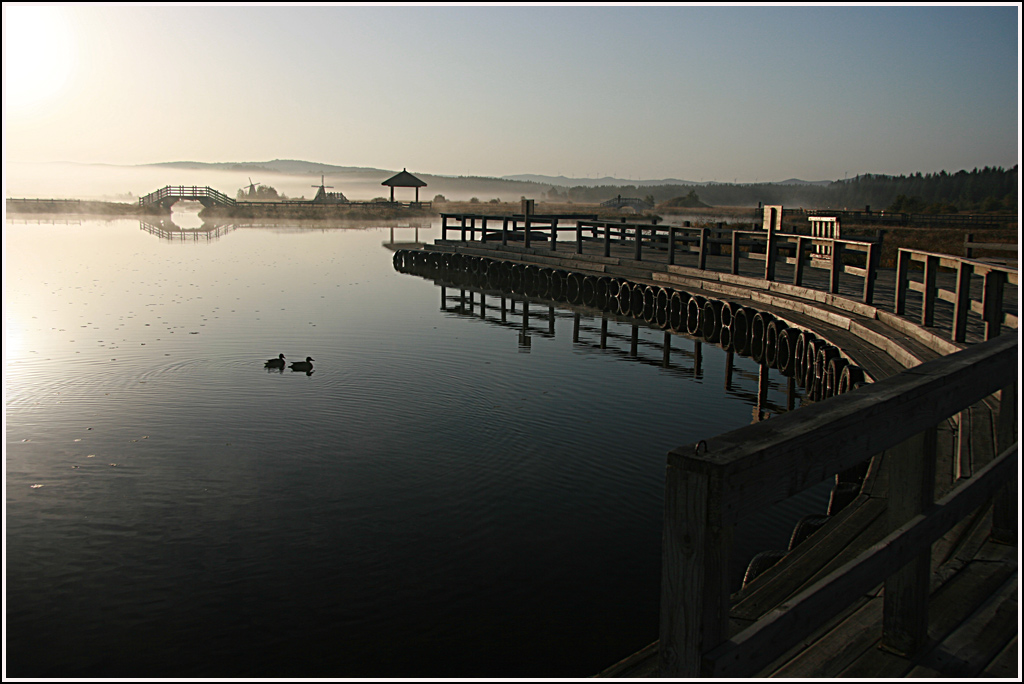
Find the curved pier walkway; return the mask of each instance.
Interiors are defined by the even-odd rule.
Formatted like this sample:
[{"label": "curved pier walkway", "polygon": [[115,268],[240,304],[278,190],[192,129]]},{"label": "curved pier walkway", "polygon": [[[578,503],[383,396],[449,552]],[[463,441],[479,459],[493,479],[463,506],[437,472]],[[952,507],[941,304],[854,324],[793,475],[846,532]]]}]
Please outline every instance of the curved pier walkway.
[{"label": "curved pier walkway", "polygon": [[[492,217],[481,224],[446,216],[442,238],[425,251],[474,258],[671,288],[764,311],[827,339],[867,372],[874,384],[725,435],[709,437],[704,457],[691,444],[670,452],[667,472],[661,639],[600,673],[603,677],[704,676],[755,677],[1019,677],[1017,618],[1017,503],[1016,480],[1017,268],[902,249],[897,269],[877,267],[877,248],[868,243],[752,233],[714,237],[704,230],[589,222],[525,227],[526,217]],[[772,566],[733,591],[724,582],[730,527],[739,509],[781,500],[835,473],[837,484],[867,456],[852,502],[830,511],[823,526],[779,555]],[[801,457],[807,443],[825,444],[831,432],[837,437],[834,452]],[[861,252],[864,260],[831,260],[830,255]],[[770,461],[791,464],[777,471],[763,467]],[[750,490],[743,478],[764,484]],[[909,495],[915,482],[929,483]]]}]

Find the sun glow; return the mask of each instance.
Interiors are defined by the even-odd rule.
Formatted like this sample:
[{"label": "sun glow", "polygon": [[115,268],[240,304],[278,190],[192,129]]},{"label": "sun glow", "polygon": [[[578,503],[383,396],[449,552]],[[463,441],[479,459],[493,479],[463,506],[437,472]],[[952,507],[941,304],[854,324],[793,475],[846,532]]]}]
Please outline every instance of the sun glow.
[{"label": "sun glow", "polygon": [[60,94],[70,77],[74,64],[74,40],[63,10],[52,6],[4,6],[4,108],[29,108]]}]

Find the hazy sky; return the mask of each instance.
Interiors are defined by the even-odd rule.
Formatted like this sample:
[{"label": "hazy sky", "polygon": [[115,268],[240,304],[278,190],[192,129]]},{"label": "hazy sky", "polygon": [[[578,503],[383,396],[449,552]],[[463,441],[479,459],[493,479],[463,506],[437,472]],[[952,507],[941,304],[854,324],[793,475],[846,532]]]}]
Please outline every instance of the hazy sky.
[{"label": "hazy sky", "polygon": [[5,161],[67,161],[130,164],[169,161],[259,161],[280,158],[454,175],[549,174],[732,181],[841,178],[861,173],[910,173],[992,166],[1012,167],[1020,157],[1020,6],[588,6],[21,6],[4,3],[4,131]]}]

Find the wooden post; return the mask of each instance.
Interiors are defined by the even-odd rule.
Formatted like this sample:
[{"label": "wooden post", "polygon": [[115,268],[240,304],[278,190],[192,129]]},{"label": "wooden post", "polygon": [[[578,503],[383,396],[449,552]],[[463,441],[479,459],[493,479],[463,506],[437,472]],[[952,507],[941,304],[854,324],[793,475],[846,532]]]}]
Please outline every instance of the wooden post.
[{"label": "wooden post", "polygon": [[480,318],[485,320],[486,314],[485,293],[480,293]]},{"label": "wooden post", "polygon": [[576,227],[576,254],[583,254],[583,241],[582,222],[577,220]]},{"label": "wooden post", "polygon": [[774,222],[768,226],[766,247],[765,252],[765,264],[764,279],[769,282],[774,281],[776,250],[776,239],[774,227]]},{"label": "wooden post", "polygon": [[700,231],[700,239],[699,248],[700,246],[698,261],[698,267],[701,271],[706,269],[706,260],[708,247],[709,233],[709,228],[703,227]]},{"label": "wooden post", "polygon": [[797,286],[801,286],[804,272],[804,256],[807,246],[808,240],[801,236],[796,237],[797,243],[795,253],[793,279],[793,284]]},{"label": "wooden post", "polygon": [[503,218],[502,231],[502,245],[507,247],[508,233],[508,223],[509,219],[506,217]]},{"label": "wooden post", "polygon": [[675,239],[676,227],[670,226],[668,230],[668,238],[669,242],[668,247],[668,265],[675,265]]},{"label": "wooden post", "polygon": [[970,282],[973,271],[973,266],[962,261],[957,264],[956,286],[952,330],[951,339],[956,342],[964,342],[966,336],[967,318],[970,307]]},{"label": "wooden post", "polygon": [[550,244],[550,248],[553,252],[556,249],[558,218],[551,219]]},{"label": "wooden post", "polygon": [[866,304],[872,304],[873,302],[875,279],[876,280],[881,245],[877,243],[872,243],[868,248],[866,255],[865,272],[865,276],[862,301]]},{"label": "wooden post", "polygon": [[574,344],[579,342],[580,320],[581,317],[579,312],[574,312],[573,325],[573,336],[572,340]]},{"label": "wooden post", "polygon": [[[1010,479],[1004,487],[998,491],[994,499],[992,534],[992,540],[1002,543],[1016,545],[1018,541],[1018,493],[1016,480]],[[1000,454],[1018,441],[1017,427],[1018,385],[1016,380],[1001,390],[1000,406],[996,426],[996,453]]]},{"label": "wooden post", "polygon": [[481,243],[485,244],[487,241],[487,218],[485,215],[481,220]]},{"label": "wooden post", "polygon": [[[927,642],[928,602],[930,575],[931,545],[929,545],[910,562],[885,580],[882,648],[906,656],[912,655]],[[900,484],[890,488],[887,506],[888,528],[895,529],[926,510],[934,501],[935,476],[936,428],[931,427],[888,450],[887,457],[890,461],[890,482]]]},{"label": "wooden post", "polygon": [[702,378],[702,346],[700,341],[695,338],[694,341],[694,349],[693,353],[694,363],[694,373],[696,378]]},{"label": "wooden post", "polygon": [[936,285],[936,279],[939,263],[939,257],[929,255],[926,258],[923,285],[923,293],[921,325],[927,327],[934,325],[934,311],[937,292]]},{"label": "wooden post", "polygon": [[730,271],[732,275],[738,275],[739,271],[739,263],[740,255],[739,250],[740,246],[739,243],[740,233],[737,231],[733,231],[731,238],[731,244]]},{"label": "wooden post", "polygon": [[607,349],[608,320],[602,313],[601,325],[600,340],[600,349]]},{"label": "wooden post", "polygon": [[829,292],[835,294],[840,293],[840,275],[842,272],[842,243],[836,239],[831,242],[831,258],[830,277]]},{"label": "wooden post", "polygon": [[631,324],[631,330],[630,347],[629,356],[633,357],[637,357],[638,353],[638,324]]},{"label": "wooden post", "polygon": [[440,286],[441,298],[441,304],[440,311],[447,311],[446,302],[446,287],[443,285]]},{"label": "wooden post", "polygon": [[555,333],[555,307],[549,305],[548,309],[548,323],[549,325],[548,330],[549,334],[553,336]]},{"label": "wooden post", "polygon": [[731,391],[732,387],[733,364],[734,362],[733,355],[734,357],[734,351],[730,349],[726,354],[725,369],[725,391]]},{"label": "wooden post", "polygon": [[507,304],[506,297],[502,296],[500,300],[501,322],[503,323],[507,322]]},{"label": "wooden post", "polygon": [[1002,309],[1003,291],[1006,278],[1005,273],[993,269],[984,274],[983,302],[982,302],[984,325],[984,331],[985,339],[988,340],[1000,334],[1003,315]]},{"label": "wooden post", "polygon": [[460,218],[461,238],[461,242],[466,242],[466,218],[463,214]]},{"label": "wooden post", "polygon": [[610,257],[611,235],[611,228],[609,223],[605,223],[604,228],[605,232],[604,251],[604,257]]},{"label": "wooden post", "polygon": [[973,258],[973,249],[970,245],[973,241],[973,234],[969,233],[965,235],[964,244],[964,250],[965,258],[969,259]]},{"label": "wooden post", "polygon": [[442,215],[441,237],[442,241],[446,241],[447,237],[448,223],[448,215]]},{"label": "wooden post", "polygon": [[530,246],[530,225],[531,223],[529,215],[524,216],[524,247],[529,248]]},{"label": "wooden post", "polygon": [[732,533],[731,527],[722,525],[718,519],[722,488],[720,471],[711,464],[687,456],[686,451],[692,452],[700,445],[690,445],[669,453],[666,475],[663,534],[659,658],[660,677],[693,678],[702,676],[701,657],[728,638],[729,612],[728,562]]},{"label": "wooden post", "polygon": [[909,272],[911,260],[911,253],[900,249],[898,254],[894,303],[894,313],[898,315],[904,315],[906,311],[906,299],[908,290],[909,276]]}]

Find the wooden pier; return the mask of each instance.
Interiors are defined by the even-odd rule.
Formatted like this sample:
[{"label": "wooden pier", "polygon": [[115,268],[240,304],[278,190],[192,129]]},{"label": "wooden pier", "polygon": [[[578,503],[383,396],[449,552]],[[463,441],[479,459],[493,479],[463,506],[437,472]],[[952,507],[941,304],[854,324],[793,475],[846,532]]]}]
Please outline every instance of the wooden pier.
[{"label": "wooden pier", "polygon": [[[395,252],[399,270],[460,268],[476,273],[489,288],[633,316],[732,347],[738,334],[771,366],[800,367],[823,401],[671,452],[667,463],[660,640],[600,673],[612,677],[783,677],[1019,676],[1017,629],[1017,270],[1006,265],[902,249],[896,270],[878,267],[878,242],[817,238],[766,231],[732,231],[577,219],[564,226],[558,217],[476,217],[442,214],[442,239],[416,252]],[[810,535],[769,556],[769,567],[734,591],[727,580],[731,530],[747,515],[831,478],[848,501],[829,510]],[[808,373],[806,356],[793,354],[791,341],[825,339],[825,367]],[[737,329],[740,311],[757,312],[763,326],[774,325],[774,343],[766,330]],[[825,370],[864,373],[827,384]],[[687,320],[671,307],[682,300],[696,319]]]}]

